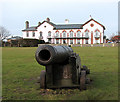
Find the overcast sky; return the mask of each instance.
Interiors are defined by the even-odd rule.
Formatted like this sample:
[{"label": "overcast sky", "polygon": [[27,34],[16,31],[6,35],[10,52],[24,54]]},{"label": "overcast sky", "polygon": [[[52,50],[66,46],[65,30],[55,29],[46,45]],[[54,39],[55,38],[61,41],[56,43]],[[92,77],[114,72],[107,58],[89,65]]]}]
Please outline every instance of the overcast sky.
[{"label": "overcast sky", "polygon": [[89,16],[91,15],[93,19],[94,19],[102,24],[106,27],[105,34],[108,38],[109,37],[114,33],[115,34],[117,34],[118,28],[118,1],[120,0],[0,0],[0,26],[4,26],[5,28],[9,30],[12,35],[18,35],[22,36],[22,31],[25,27],[25,21],[28,20],[30,24],[30,26],[34,26],[38,24],[39,20],[41,22],[47,18],[48,16],[52,22],[56,24],[63,23],[65,19],[69,19],[69,23],[77,23],[82,24],[89,20]]}]

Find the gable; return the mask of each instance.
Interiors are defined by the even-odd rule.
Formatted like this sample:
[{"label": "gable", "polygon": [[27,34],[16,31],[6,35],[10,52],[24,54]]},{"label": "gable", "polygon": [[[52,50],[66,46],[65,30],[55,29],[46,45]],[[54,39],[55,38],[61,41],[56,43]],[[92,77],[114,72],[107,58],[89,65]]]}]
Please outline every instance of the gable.
[{"label": "gable", "polygon": [[[90,23],[90,22],[93,22],[101,26],[101,28],[102,26],[105,31],[105,26],[104,26],[98,22],[96,21],[92,18],[93,19],[91,19],[83,24],[82,26],[84,26]],[[89,26],[93,26],[95,25],[91,25]],[[91,23],[91,24],[92,24],[93,23]]]},{"label": "gable", "polygon": [[46,22],[44,22],[39,26],[37,27],[37,31],[49,31],[53,30],[54,26],[51,24],[45,21]]},{"label": "gable", "polygon": [[46,23],[54,27],[56,25],[54,23],[46,21],[43,21],[38,27]]}]

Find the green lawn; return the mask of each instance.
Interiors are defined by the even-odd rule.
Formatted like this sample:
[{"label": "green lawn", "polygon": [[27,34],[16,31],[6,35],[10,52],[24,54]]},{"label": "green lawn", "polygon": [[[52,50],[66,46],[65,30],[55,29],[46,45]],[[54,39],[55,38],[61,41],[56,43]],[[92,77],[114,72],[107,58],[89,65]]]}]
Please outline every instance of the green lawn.
[{"label": "green lawn", "polygon": [[41,70],[45,67],[40,65],[36,62],[35,57],[35,52],[37,48],[4,48],[2,49],[3,53],[2,60],[3,68],[2,66],[3,74],[3,84],[2,86],[3,92],[2,92],[4,101],[5,100],[42,100],[46,99],[51,100],[117,100],[118,98],[118,48],[116,47],[81,47],[73,47],[74,52],[78,53],[80,56],[82,65],[85,65],[89,67],[91,71],[90,77],[93,81],[92,82],[88,87],[87,85],[87,90],[81,91],[77,89],[70,89],[64,90],[66,89],[58,90],[60,89],[54,90],[48,90],[38,89],[40,84],[36,83],[37,79],[37,78],[40,74]]}]

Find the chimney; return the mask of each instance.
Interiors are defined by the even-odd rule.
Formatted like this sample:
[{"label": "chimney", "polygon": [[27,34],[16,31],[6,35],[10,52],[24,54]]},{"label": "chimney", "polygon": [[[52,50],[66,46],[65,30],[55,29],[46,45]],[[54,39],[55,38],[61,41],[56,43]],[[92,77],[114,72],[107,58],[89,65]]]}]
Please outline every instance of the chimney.
[{"label": "chimney", "polygon": [[28,21],[24,22],[26,23],[26,29],[29,28],[29,22]]},{"label": "chimney", "polygon": [[38,22],[38,26],[40,26],[41,22]]},{"label": "chimney", "polygon": [[69,22],[69,20],[67,19],[65,19],[65,24],[68,24]]},{"label": "chimney", "polygon": [[47,17],[46,21],[50,22],[50,19],[48,18]]},{"label": "chimney", "polygon": [[90,15],[89,19],[92,19],[92,16]]}]

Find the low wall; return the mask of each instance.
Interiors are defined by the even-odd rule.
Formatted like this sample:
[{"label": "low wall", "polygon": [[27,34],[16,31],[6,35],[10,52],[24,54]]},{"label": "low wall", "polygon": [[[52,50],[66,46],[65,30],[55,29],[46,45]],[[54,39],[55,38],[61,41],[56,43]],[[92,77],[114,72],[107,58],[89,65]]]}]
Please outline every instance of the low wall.
[{"label": "low wall", "polygon": [[[72,47],[117,47],[118,45],[118,43],[105,43],[101,44],[71,44]],[[49,44],[47,45],[58,46],[62,45],[65,46],[70,46],[67,44]],[[44,45],[46,44],[38,44],[38,46]]]}]

